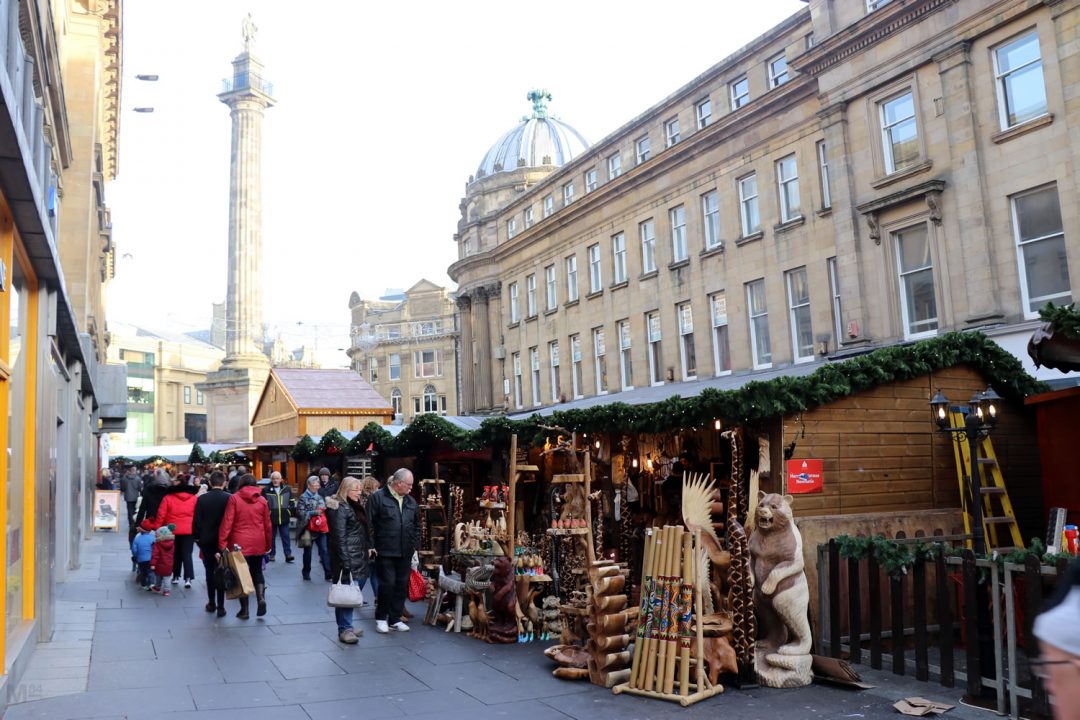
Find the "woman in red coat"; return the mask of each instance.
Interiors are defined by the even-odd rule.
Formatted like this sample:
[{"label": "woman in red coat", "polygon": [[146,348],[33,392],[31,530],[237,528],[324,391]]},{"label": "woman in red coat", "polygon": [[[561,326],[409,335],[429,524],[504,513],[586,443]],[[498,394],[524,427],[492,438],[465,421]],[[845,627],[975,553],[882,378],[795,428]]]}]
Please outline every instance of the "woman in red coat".
[{"label": "woman in red coat", "polygon": [[[229,498],[219,530],[218,546],[229,552],[238,544],[248,564],[254,586],[258,605],[257,616],[262,616],[266,614],[265,583],[262,570],[263,556],[270,550],[272,529],[267,501],[262,497],[255,478],[250,474],[244,474],[239,481],[237,493]],[[240,598],[241,609],[236,616],[241,619],[248,619],[249,600],[246,596]]]},{"label": "woman in red coat", "polygon": [[196,500],[197,488],[190,484],[190,476],[181,474],[176,480],[176,484],[168,488],[157,512],[157,526],[171,524],[175,525],[175,549],[172,573],[172,584],[178,585],[182,571],[185,588],[190,588],[194,575],[192,552],[194,545],[194,538],[192,534],[192,522]]}]

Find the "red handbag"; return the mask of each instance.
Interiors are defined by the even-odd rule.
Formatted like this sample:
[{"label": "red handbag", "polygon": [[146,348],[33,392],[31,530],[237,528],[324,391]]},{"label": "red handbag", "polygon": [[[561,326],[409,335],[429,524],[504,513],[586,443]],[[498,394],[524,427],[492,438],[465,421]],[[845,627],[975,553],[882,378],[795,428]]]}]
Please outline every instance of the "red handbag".
[{"label": "red handbag", "polygon": [[311,517],[308,524],[307,529],[312,532],[317,533],[324,533],[328,532],[328,526],[326,518],[324,514],[316,514]]},{"label": "red handbag", "polygon": [[408,599],[413,602],[420,601],[426,597],[428,588],[428,583],[422,574],[417,570],[411,570],[408,588]]}]

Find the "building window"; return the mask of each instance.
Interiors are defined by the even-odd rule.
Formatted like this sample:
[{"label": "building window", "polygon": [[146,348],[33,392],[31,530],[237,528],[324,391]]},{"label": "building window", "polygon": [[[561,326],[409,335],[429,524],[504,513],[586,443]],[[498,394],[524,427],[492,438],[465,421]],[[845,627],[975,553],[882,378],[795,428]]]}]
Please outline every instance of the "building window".
[{"label": "building window", "polygon": [[706,98],[695,105],[695,111],[697,126],[699,130],[708,126],[711,121],[711,99]]},{"label": "building window", "polygon": [[746,284],[753,364],[755,369],[764,368],[771,366],[771,346],[770,342],[764,278]]},{"label": "building window", "polygon": [[720,224],[718,204],[718,195],[717,191],[713,190],[701,196],[701,201],[703,217],[704,240],[706,249],[713,249],[719,246],[721,242],[720,237]]},{"label": "building window", "polygon": [[507,220],[507,233],[508,239],[512,239],[517,233],[517,217]]},{"label": "building window", "polygon": [[1000,124],[1003,130],[1047,113],[1047,102],[1042,67],[1038,33],[1032,32],[994,49],[994,60]]},{"label": "building window", "polygon": [[523,408],[522,381],[522,367],[520,353],[513,353],[512,357],[512,361],[514,388],[514,399],[515,407],[519,409]]},{"label": "building window", "polygon": [[400,354],[396,353],[389,354],[388,364],[389,368],[389,380],[399,380],[401,376],[400,365]]},{"label": "building window", "polygon": [[833,257],[828,259],[827,264],[830,286],[831,305],[834,340],[834,349],[839,349],[843,330],[842,309],[838,275],[837,258]]},{"label": "building window", "polygon": [[688,259],[688,252],[686,235],[685,216],[685,207],[681,205],[668,211],[671,228],[671,237],[673,258],[673,262],[679,262]]},{"label": "building window", "polygon": [[607,158],[608,177],[609,181],[618,177],[621,173],[621,156],[619,153],[615,153]]},{"label": "building window", "polygon": [[800,198],[796,159],[794,153],[776,162],[781,222],[787,222],[800,217]]},{"label": "building window", "polygon": [[806,268],[802,267],[787,273],[787,285],[793,353],[796,362],[813,360],[814,353],[809,291]]},{"label": "building window", "polygon": [[546,311],[554,311],[557,307],[557,286],[555,266],[549,264],[545,269],[546,303]]},{"label": "building window", "polygon": [[532,396],[533,405],[538,407],[541,403],[540,372],[540,365],[538,347],[529,348],[531,374]]},{"label": "building window", "polygon": [[561,384],[559,368],[560,366],[559,347],[557,341],[551,341],[549,345],[550,368],[552,397],[552,402],[557,403],[562,400],[561,393]]},{"label": "building window", "polygon": [[649,219],[639,224],[639,233],[641,241],[642,267],[643,274],[647,274],[657,270],[655,255],[655,228],[653,219]]},{"label": "building window", "polygon": [[636,152],[636,163],[641,164],[647,161],[650,156],[650,140],[648,134],[636,140],[635,144]]},{"label": "building window", "polygon": [[740,217],[743,237],[747,237],[760,231],[760,217],[758,203],[758,193],[756,179],[756,174],[751,174],[738,180],[738,186],[740,206]]},{"label": "building window", "polygon": [[679,142],[681,138],[679,122],[677,117],[666,122],[664,126],[665,132],[665,143],[666,147],[670,147]]},{"label": "building window", "polygon": [[602,288],[601,253],[599,244],[594,244],[588,248],[589,266],[589,280],[590,294],[600,292]]},{"label": "building window", "polygon": [[580,335],[570,335],[572,367],[572,387],[573,397],[576,399],[583,397],[582,355],[581,350]]},{"label": "building window", "polygon": [[605,337],[603,328],[594,328],[593,333],[594,355],[595,361],[594,365],[596,382],[596,391],[598,395],[606,394],[608,390]]},{"label": "building window", "polygon": [[437,392],[435,387],[431,385],[425,385],[423,393],[423,413],[439,413]]},{"label": "building window", "polygon": [[627,273],[626,246],[624,234],[621,232],[612,237],[613,265],[613,272],[614,276],[613,281],[616,285],[627,282]]},{"label": "building window", "polygon": [[200,406],[204,405],[204,396],[201,390],[196,390],[196,404]]},{"label": "building window", "polygon": [[633,372],[631,352],[631,332],[629,320],[624,320],[617,323],[620,353],[619,357],[620,369],[620,382],[622,390],[628,390],[633,388]]},{"label": "building window", "polygon": [[894,233],[896,248],[902,321],[906,339],[933,334],[938,328],[931,249],[927,225],[923,223]]},{"label": "building window", "polygon": [[730,90],[731,106],[732,110],[736,110],[748,104],[750,100],[748,78],[744,76],[730,83]]},{"label": "building window", "polygon": [[598,187],[598,174],[596,168],[594,167],[587,170],[585,174],[585,188],[587,193],[592,192]]},{"label": "building window", "polygon": [[890,174],[911,166],[917,163],[919,156],[917,128],[915,117],[915,107],[912,92],[909,90],[880,104],[880,110],[884,159],[886,174]]},{"label": "building window", "polygon": [[804,36],[804,49],[808,51],[812,49],[816,45],[815,38],[812,31]]},{"label": "building window", "polygon": [[414,351],[414,377],[422,378],[433,377],[437,377],[441,375],[439,351],[435,350]]},{"label": "building window", "polygon": [[524,227],[527,229],[531,227],[534,223],[534,215],[533,208],[534,207],[530,206],[524,209]]},{"label": "building window", "polygon": [[509,298],[510,320],[511,324],[516,323],[520,320],[519,311],[519,289],[517,281],[509,284]]},{"label": "building window", "polygon": [[564,207],[568,206],[574,201],[574,185],[572,181],[563,185],[563,203]]},{"label": "building window", "polygon": [[719,375],[729,373],[731,369],[728,330],[728,323],[726,307],[726,295],[722,292],[714,294],[710,298],[711,321],[713,330],[713,349],[715,374]]},{"label": "building window", "polygon": [[378,381],[378,361],[376,357],[370,357],[368,362],[369,376],[369,383],[375,383]]},{"label": "building window", "polygon": [[183,397],[185,405],[190,405],[192,398],[192,390],[191,386],[184,385],[183,390]]},{"label": "building window", "polygon": [[694,331],[691,304],[687,302],[676,306],[678,325],[680,337],[680,357],[682,369],[682,377],[683,381],[695,379],[697,374],[696,369],[696,356],[694,338]]},{"label": "building window", "polygon": [[546,218],[550,216],[554,213],[554,202],[553,195],[549,195],[545,196],[543,200],[543,217]]},{"label": "building window", "polygon": [[1056,185],[1052,185],[1012,197],[1013,224],[1017,247],[1021,289],[1025,316],[1034,318],[1045,303],[1052,301],[1056,304],[1068,304],[1072,302],[1071,288],[1059,201]]},{"label": "building window", "polygon": [[816,151],[819,167],[819,181],[821,196],[821,205],[822,209],[826,209],[831,208],[831,190],[829,177],[827,155],[825,141],[823,140],[816,143]]},{"label": "building window", "polygon": [[400,389],[394,388],[391,393],[391,402],[393,414],[397,416],[402,414],[402,394]]},{"label": "building window", "polygon": [[527,317],[532,317],[537,314],[536,295],[536,279],[535,274],[529,274],[526,278],[526,301]]},{"label": "building window", "polygon": [[567,294],[567,301],[572,302],[578,300],[578,283],[576,255],[566,257],[566,272]]},{"label": "building window", "polygon": [[882,7],[893,0],[867,0],[867,11],[872,12]]},{"label": "building window", "polygon": [[788,66],[785,54],[781,54],[768,61],[768,67],[769,85],[770,89],[778,87],[785,83],[789,80]]},{"label": "building window", "polygon": [[664,374],[661,344],[661,327],[659,313],[654,312],[646,315],[646,322],[648,345],[649,377],[651,386],[664,385]]}]

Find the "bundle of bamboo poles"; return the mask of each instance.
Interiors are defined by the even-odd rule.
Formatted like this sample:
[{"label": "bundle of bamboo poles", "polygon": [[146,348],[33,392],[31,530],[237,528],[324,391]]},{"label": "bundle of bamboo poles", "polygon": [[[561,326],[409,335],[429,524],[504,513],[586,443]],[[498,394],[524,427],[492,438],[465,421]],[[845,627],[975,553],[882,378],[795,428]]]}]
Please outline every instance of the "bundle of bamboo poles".
[{"label": "bundle of bamboo poles", "polygon": [[722,686],[711,684],[705,676],[703,659],[704,651],[703,625],[696,620],[701,617],[703,582],[699,572],[700,532],[689,533],[680,526],[666,526],[647,531],[642,578],[641,601],[637,635],[633,653],[629,681],[612,689],[617,693],[625,692],[679,702],[686,706],[724,691]]}]

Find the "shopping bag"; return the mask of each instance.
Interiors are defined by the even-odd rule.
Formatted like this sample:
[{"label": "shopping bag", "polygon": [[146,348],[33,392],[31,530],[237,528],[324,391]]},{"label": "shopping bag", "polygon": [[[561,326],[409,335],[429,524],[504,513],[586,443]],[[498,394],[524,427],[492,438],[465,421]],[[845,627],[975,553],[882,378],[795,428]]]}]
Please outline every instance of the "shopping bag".
[{"label": "shopping bag", "polygon": [[414,602],[422,600],[427,596],[428,584],[422,573],[415,569],[410,571],[408,590],[408,600]]},{"label": "shopping bag", "polygon": [[330,586],[327,603],[330,607],[351,608],[357,608],[363,605],[364,599],[363,592],[360,587],[352,582],[351,574],[342,572],[337,582]]},{"label": "shopping bag", "polygon": [[299,547],[306,548],[311,546],[313,540],[311,532],[306,528],[299,534],[297,541]]},{"label": "shopping bag", "polygon": [[227,594],[233,590],[238,583],[236,575],[228,564],[226,556],[221,556],[217,566],[214,571],[213,577],[215,585],[225,591]]},{"label": "shopping bag", "polygon": [[236,551],[227,553],[227,558],[229,565],[236,577],[237,581],[236,585],[231,592],[227,591],[226,595],[227,599],[235,599],[241,597],[246,597],[254,592],[254,584],[252,579],[247,561],[242,552]]},{"label": "shopping bag", "polygon": [[328,532],[328,525],[326,517],[324,514],[316,514],[311,517],[308,524],[307,529],[316,533],[324,533]]}]

